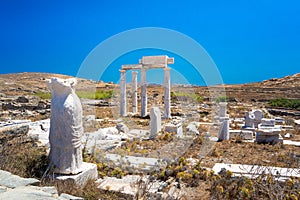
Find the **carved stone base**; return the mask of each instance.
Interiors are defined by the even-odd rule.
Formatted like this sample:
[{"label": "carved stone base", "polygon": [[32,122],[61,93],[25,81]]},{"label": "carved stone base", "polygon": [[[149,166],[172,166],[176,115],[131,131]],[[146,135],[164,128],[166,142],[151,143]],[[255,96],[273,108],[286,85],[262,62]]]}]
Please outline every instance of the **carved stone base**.
[{"label": "carved stone base", "polygon": [[54,175],[55,182],[57,186],[58,192],[60,193],[62,192],[67,193],[77,189],[82,188],[86,185],[89,180],[96,180],[98,177],[97,166],[96,164],[83,162],[83,169],[85,170],[75,175],[71,175],[55,174]]}]

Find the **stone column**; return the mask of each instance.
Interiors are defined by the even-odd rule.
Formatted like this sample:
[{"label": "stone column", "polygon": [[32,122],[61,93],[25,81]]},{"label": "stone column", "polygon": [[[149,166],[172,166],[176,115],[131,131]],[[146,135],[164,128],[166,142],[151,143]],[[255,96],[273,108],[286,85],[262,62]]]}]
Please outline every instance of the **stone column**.
[{"label": "stone column", "polygon": [[219,117],[221,118],[222,117],[226,117],[226,109],[227,103],[225,102],[220,102],[219,105]]},{"label": "stone column", "polygon": [[147,114],[147,93],[146,76],[146,70],[145,68],[141,68],[141,117],[145,117]]},{"label": "stone column", "polygon": [[170,90],[171,85],[170,82],[170,68],[164,68],[164,107],[165,117],[167,118],[171,118],[170,101],[171,101]]},{"label": "stone column", "polygon": [[229,140],[229,118],[227,117],[221,117],[220,121],[221,120],[222,121],[219,132],[218,137],[218,141]]},{"label": "stone column", "polygon": [[132,71],[132,111],[133,113],[137,113],[138,111],[137,95],[137,73],[136,71]]},{"label": "stone column", "polygon": [[159,108],[157,107],[152,107],[150,113],[150,138],[154,138],[154,137],[161,129],[161,113]]},{"label": "stone column", "polygon": [[120,99],[120,116],[126,116],[127,112],[126,107],[126,70],[120,70]]}]

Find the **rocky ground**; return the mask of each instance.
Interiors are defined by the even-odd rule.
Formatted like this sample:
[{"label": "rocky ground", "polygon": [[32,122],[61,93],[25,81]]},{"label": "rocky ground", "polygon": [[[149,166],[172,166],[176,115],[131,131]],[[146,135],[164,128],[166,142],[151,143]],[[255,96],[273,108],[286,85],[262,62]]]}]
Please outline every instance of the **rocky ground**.
[{"label": "rocky ground", "polygon": [[[94,82],[90,80],[78,79],[77,92],[114,91],[110,99],[103,98],[95,100],[87,97],[85,93],[81,100],[83,106],[85,135],[83,142],[86,148],[86,160],[97,163],[100,178],[104,178],[101,183],[105,190],[104,182],[106,176],[120,176],[144,173],[153,166],[159,171],[152,174],[162,182],[160,184],[167,184],[160,192],[173,193],[168,197],[177,198],[176,193],[180,193],[183,199],[200,199],[217,198],[212,194],[214,182],[206,172],[201,170],[211,169],[215,163],[242,164],[300,168],[299,146],[291,145],[265,145],[243,141],[237,138],[226,142],[215,142],[213,138],[217,136],[219,128],[215,118],[217,114],[216,105],[218,98],[226,96],[228,103],[227,112],[232,120],[230,125],[231,129],[240,129],[245,112],[261,108],[266,118],[283,117],[286,125],[292,126],[293,130],[286,130],[282,135],[290,134],[289,140],[300,141],[300,111],[295,109],[275,108],[269,105],[270,100],[279,98],[300,99],[300,73],[291,76],[255,83],[236,85],[226,85],[211,87],[201,87],[177,85],[172,86],[172,104],[171,109],[173,120],[183,121],[184,138],[178,138],[173,134],[158,134],[153,140],[149,140],[149,117],[142,118],[131,113],[126,117],[120,119],[118,102],[119,86],[112,83]],[[3,155],[5,145],[14,146],[7,141],[12,140],[5,131],[5,127],[10,124],[24,123],[17,120],[29,120],[33,122],[26,122],[30,129],[25,133],[32,139],[39,139],[38,147],[47,146],[47,135],[49,127],[50,107],[51,101],[49,97],[49,90],[46,84],[46,79],[53,77],[69,77],[64,75],[35,73],[22,73],[0,75],[0,99],[1,157],[16,155],[14,150],[11,154]],[[149,85],[147,89],[148,93],[148,110],[153,106],[157,106],[163,110],[163,88],[158,85]],[[130,161],[133,165],[136,157],[143,158],[134,164],[144,171],[133,170],[124,163],[120,162],[124,157],[124,162]],[[130,84],[128,84],[128,111],[131,111]],[[19,173],[19,175],[32,177],[32,173]],[[173,161],[183,168],[179,170],[172,163]],[[105,162],[110,159],[114,163],[110,166]],[[10,170],[1,163],[0,169]],[[192,181],[186,177],[190,175],[197,181]],[[163,124],[170,122],[170,119],[163,119]],[[201,165],[201,169],[196,167],[195,163]],[[164,161],[157,165],[156,160]],[[11,169],[14,174],[19,170]],[[18,145],[24,145],[23,139]],[[186,163],[180,161],[179,158],[183,158]],[[201,172],[201,176],[197,174],[197,170]],[[171,175],[166,175],[169,169]],[[116,154],[121,157],[113,158]],[[45,133],[42,137],[40,132]],[[118,159],[119,165],[116,165]]]}]

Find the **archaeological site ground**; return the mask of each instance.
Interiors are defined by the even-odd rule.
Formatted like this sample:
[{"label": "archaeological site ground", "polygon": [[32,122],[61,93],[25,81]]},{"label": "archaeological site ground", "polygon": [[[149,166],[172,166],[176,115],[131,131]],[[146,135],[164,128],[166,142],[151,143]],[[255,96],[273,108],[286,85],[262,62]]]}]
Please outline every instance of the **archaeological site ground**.
[{"label": "archaeological site ground", "polygon": [[[262,82],[234,85],[199,86],[189,85],[170,85],[169,69],[165,68],[161,71],[166,80],[162,85],[147,83],[145,79],[139,84],[135,76],[143,67],[138,64],[124,67],[120,70],[120,84],[100,82],[77,78],[77,84],[68,76],[56,74],[32,73],[2,74],[0,80],[0,199],[77,199],[265,199],[280,199],[295,200],[300,198],[300,74],[266,80]],[[126,72],[133,69],[133,80],[126,83]],[[53,77],[59,78],[51,81],[52,90],[47,81]],[[149,67],[149,61],[144,60],[144,65]],[[54,137],[53,132],[60,134]],[[168,59],[169,64],[174,61]]]}]

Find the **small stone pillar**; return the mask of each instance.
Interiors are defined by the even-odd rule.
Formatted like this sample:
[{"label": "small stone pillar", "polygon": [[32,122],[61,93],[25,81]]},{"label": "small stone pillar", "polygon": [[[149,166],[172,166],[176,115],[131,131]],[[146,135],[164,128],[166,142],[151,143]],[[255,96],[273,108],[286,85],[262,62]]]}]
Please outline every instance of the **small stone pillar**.
[{"label": "small stone pillar", "polygon": [[147,114],[147,93],[146,76],[146,70],[145,68],[141,68],[141,117],[145,117]]},{"label": "small stone pillar", "polygon": [[250,128],[254,128],[254,123],[255,115],[251,112],[246,112],[244,117],[245,119],[245,126],[244,126],[245,128],[249,127]]},{"label": "small stone pillar", "polygon": [[132,71],[132,111],[133,113],[137,113],[138,111],[137,93],[137,73],[136,71]]},{"label": "small stone pillar", "polygon": [[225,117],[226,117],[226,109],[227,103],[225,102],[220,102],[219,105],[219,116],[220,118]]},{"label": "small stone pillar", "polygon": [[260,110],[256,110],[252,111],[255,117],[254,120],[254,127],[257,128],[258,128],[258,124],[260,124],[263,117],[263,112]]},{"label": "small stone pillar", "polygon": [[171,101],[170,90],[171,85],[170,82],[170,68],[164,68],[164,107],[165,117],[167,118],[171,118],[170,101]]},{"label": "small stone pillar", "polygon": [[120,99],[120,116],[126,116],[127,112],[126,105],[126,70],[120,70]]},{"label": "small stone pillar", "polygon": [[221,119],[220,117],[221,124],[218,136],[218,141],[229,140],[229,118],[227,117],[222,117]]},{"label": "small stone pillar", "polygon": [[157,107],[152,107],[150,113],[150,138],[153,138],[161,129],[161,113],[159,108]]}]

